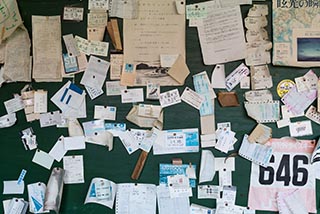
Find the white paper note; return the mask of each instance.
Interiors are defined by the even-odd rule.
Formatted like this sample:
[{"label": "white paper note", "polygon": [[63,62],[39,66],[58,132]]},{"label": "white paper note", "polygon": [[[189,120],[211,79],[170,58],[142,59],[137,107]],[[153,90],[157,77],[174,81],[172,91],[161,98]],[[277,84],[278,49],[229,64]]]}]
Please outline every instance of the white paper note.
[{"label": "white paper note", "polygon": [[24,181],[22,181],[19,185],[17,180],[14,180],[10,181],[3,181],[3,194],[23,194],[25,185],[24,186]]},{"label": "white paper note", "polygon": [[32,162],[39,164],[41,166],[50,170],[51,167],[54,161],[54,158],[52,157],[47,153],[38,149],[37,149],[32,160]]},{"label": "white paper note", "polygon": [[60,162],[63,157],[67,152],[66,148],[65,150],[64,141],[64,137],[62,136],[61,135],[55,144],[51,149],[49,153],[49,155],[55,159],[56,161]]},{"label": "white paper note", "polygon": [[72,150],[81,150],[86,148],[85,139],[85,137],[83,136],[75,136],[73,137],[64,137],[64,146],[65,150],[69,151]]},{"label": "white paper note", "polygon": [[313,133],[312,127],[311,125],[311,121],[309,120],[305,120],[307,121],[301,121],[292,123],[289,125],[290,135],[292,137],[296,137],[312,135]]},{"label": "white paper note", "polygon": [[214,164],[215,159],[213,153],[209,150],[202,150],[201,157],[201,161],[199,179],[199,183],[207,182],[212,181],[215,175],[215,162]]},{"label": "white paper note", "polygon": [[179,93],[178,89],[172,89],[174,90],[167,91],[160,94],[159,97],[160,104],[162,107],[163,108],[177,104],[181,102],[180,94]]},{"label": "white paper note", "polygon": [[187,103],[193,107],[199,110],[201,106],[204,101],[204,97],[194,91],[188,87],[187,86],[181,96],[181,100]]},{"label": "white paper note", "polygon": [[113,106],[105,106],[95,105],[94,108],[94,119],[98,119],[111,120],[116,120],[116,112],[117,108]]},{"label": "white paper note", "polygon": [[64,178],[64,182],[65,184],[69,184],[84,183],[84,176],[83,161],[83,157],[82,155],[79,155],[75,156],[65,156],[63,159],[63,165],[65,172]]},{"label": "white paper note", "polygon": [[142,88],[135,88],[133,89],[127,89],[121,90],[121,101],[122,103],[126,103],[143,102],[144,101],[144,97],[143,90]]}]

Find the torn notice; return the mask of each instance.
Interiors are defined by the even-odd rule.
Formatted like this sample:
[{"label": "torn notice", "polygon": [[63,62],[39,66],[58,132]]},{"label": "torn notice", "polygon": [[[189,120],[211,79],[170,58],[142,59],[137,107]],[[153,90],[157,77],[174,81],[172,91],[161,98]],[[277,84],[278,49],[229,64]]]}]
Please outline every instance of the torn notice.
[{"label": "torn notice", "polygon": [[259,123],[266,123],[275,122],[279,120],[280,118],[280,102],[276,100],[277,101],[272,101],[252,102],[246,102],[244,103],[248,116],[249,116],[254,119]]}]

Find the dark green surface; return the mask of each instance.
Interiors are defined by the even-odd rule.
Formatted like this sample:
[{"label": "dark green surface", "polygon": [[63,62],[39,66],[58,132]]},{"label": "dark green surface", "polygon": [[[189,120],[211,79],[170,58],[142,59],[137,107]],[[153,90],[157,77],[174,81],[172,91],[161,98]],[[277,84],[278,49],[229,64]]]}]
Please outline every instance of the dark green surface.
[{"label": "dark green surface", "polygon": [[[60,213],[67,214],[87,214],[114,213],[114,210],[95,204],[83,204],[91,179],[95,177],[103,177],[118,183],[135,181],[131,180],[130,176],[140,153],[139,151],[129,156],[119,139],[115,138],[113,151],[109,152],[104,147],[88,144],[86,150],[68,152],[67,155],[79,154],[84,155],[85,184],[65,185]],[[0,129],[1,143],[0,158],[1,156],[0,188],[2,189],[2,181],[17,179],[22,169],[27,169],[25,180],[26,184],[37,182],[47,183],[50,171],[31,162],[35,151],[25,151],[18,132],[31,126],[37,136],[38,147],[48,153],[60,135],[67,135],[67,129],[58,129],[54,127],[40,128],[39,122],[26,123],[23,110],[17,113],[18,121],[12,128]],[[62,35],[70,33],[81,36],[86,38],[86,25],[87,1],[63,0],[18,0],[19,7],[26,27],[31,35],[31,15],[62,15],[63,7],[69,5],[85,7],[84,22],[68,22],[62,21]],[[222,108],[216,102],[215,107],[216,122],[232,122],[232,130],[236,132],[237,142],[235,146],[235,152],[239,149],[244,133],[250,133],[257,123],[247,116],[243,106],[243,95],[246,90],[241,90],[238,85],[235,90],[241,103],[240,107]],[[198,111],[184,103],[170,107],[165,108],[164,118],[164,129],[189,128],[200,127]],[[203,64],[199,42],[196,29],[187,27],[186,35],[187,39],[187,63],[191,72],[186,81],[186,86],[193,88],[192,75],[205,70],[211,78],[213,66],[207,66]],[[159,163],[170,163],[173,157],[181,157],[185,163],[191,162],[197,165],[197,176],[200,164],[200,153],[194,154],[182,154],[157,156],[149,155],[144,169],[138,182],[158,184],[158,173]],[[236,170],[233,174],[233,185],[237,186],[237,205],[247,206],[251,162],[236,156]],[[93,120],[93,105],[112,105],[117,106],[117,122],[125,122],[125,116],[131,108],[132,104],[121,104],[120,97],[108,97],[103,95],[92,101],[87,95],[87,118],[80,122]],[[309,69],[301,69],[286,67],[274,67],[270,64],[270,70],[273,80],[274,86],[271,90],[276,101],[280,98],[276,95],[276,85],[283,79],[293,79],[306,73]],[[13,93],[19,93],[25,84],[21,83],[4,84],[0,90],[0,103],[12,98]],[[48,90],[49,99],[64,83],[36,83],[32,82],[33,88]],[[214,208],[216,200],[197,200],[195,188],[193,192],[194,197],[190,198],[190,202]],[[268,124],[273,130],[273,137],[278,138],[289,135],[289,128],[277,129],[276,124]],[[312,122],[314,134],[304,139],[319,139],[319,125]],[[243,61],[239,61],[226,64],[226,75],[227,75]],[[216,157],[225,157],[226,155],[214,149],[211,149]],[[59,110],[56,106],[49,101],[48,111]],[[1,195],[0,201],[21,195]],[[243,19],[251,6],[242,6]],[[76,76],[76,84],[83,88],[80,83],[81,73]],[[6,114],[4,106],[0,104],[0,115]],[[269,17],[269,35],[271,38],[271,15]],[[219,184],[217,175],[214,180],[208,184]],[[127,122],[127,128],[139,128],[136,126]],[[173,87],[163,87],[161,91],[167,91]],[[320,69],[313,69],[320,77]],[[268,0],[269,10],[271,14],[271,1]],[[181,94],[185,87],[178,87]],[[27,189],[23,196],[27,201]],[[62,162],[53,165],[62,167]],[[110,41],[107,34],[104,41]],[[188,5],[197,1],[187,1]],[[259,211],[256,213],[273,213]],[[158,102],[151,102],[147,103],[158,104]],[[297,120],[307,119],[303,117]],[[0,210],[3,210],[1,205]]]}]

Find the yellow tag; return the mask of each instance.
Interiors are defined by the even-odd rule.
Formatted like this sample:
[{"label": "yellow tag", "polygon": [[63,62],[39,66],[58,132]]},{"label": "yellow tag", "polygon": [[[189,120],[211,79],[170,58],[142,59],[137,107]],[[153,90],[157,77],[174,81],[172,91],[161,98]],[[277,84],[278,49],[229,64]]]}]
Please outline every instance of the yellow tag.
[{"label": "yellow tag", "polygon": [[282,80],[277,86],[277,92],[280,97],[283,97],[291,88],[295,86],[295,84],[292,80],[286,79],[284,80]]}]

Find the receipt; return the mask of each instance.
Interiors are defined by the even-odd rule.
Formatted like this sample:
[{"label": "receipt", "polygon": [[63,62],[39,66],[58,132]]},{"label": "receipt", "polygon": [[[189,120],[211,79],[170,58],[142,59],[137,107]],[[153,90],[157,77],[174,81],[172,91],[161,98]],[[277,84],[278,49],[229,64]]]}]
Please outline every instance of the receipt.
[{"label": "receipt", "polygon": [[199,110],[201,106],[204,101],[204,97],[194,91],[188,87],[186,87],[181,97],[182,101],[186,102],[187,103],[193,107]]},{"label": "receipt", "polygon": [[164,92],[159,95],[159,99],[161,107],[163,108],[174,105],[182,102],[181,101],[180,95],[178,89],[174,89],[169,91]]},{"label": "receipt", "polygon": [[242,63],[230,74],[226,77],[226,87],[228,91],[230,91],[239,84],[242,78],[249,75],[250,71],[246,66]]}]

